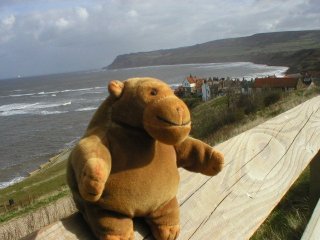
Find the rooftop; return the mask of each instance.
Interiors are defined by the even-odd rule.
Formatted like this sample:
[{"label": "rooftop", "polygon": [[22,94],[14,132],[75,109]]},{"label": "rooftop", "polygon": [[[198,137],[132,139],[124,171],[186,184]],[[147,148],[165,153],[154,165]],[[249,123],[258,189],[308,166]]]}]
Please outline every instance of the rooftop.
[{"label": "rooftop", "polygon": [[267,77],[265,78],[257,78],[255,79],[253,87],[256,88],[262,88],[266,87],[277,88],[282,88],[286,87],[290,88],[294,88],[297,86],[298,82],[298,78],[286,77],[280,77],[282,78],[274,77]]}]

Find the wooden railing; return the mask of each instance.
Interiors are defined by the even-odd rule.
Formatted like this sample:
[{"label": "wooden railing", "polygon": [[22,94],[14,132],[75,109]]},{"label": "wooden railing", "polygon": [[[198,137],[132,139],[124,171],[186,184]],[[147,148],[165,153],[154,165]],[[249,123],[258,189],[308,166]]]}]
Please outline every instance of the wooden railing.
[{"label": "wooden railing", "polygon": [[[181,233],[179,239],[205,240],[218,239],[248,239],[263,222],[303,171],[313,159],[311,166],[313,199],[319,199],[320,171],[320,159],[319,155],[320,143],[320,95],[272,119],[217,146],[225,155],[226,163],[225,167],[219,175],[214,177],[209,177],[181,170],[181,182],[178,196],[181,212]],[[53,224],[31,235],[28,239],[57,239],[57,235],[61,239],[94,239],[80,215],[75,214],[67,218]],[[144,223],[135,221],[135,239],[152,239],[150,232]],[[313,229],[319,229],[319,221],[314,220],[309,235],[304,239],[311,239]],[[319,216],[319,205],[315,212]]]},{"label": "wooden railing", "polygon": [[318,204],[317,204],[315,209],[304,233],[301,239],[302,240],[319,240],[320,236],[320,201],[318,201]]}]

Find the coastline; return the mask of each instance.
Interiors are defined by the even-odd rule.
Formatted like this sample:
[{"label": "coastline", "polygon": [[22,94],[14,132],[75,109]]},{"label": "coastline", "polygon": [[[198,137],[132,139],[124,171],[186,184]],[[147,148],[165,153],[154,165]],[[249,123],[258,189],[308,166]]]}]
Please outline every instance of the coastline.
[{"label": "coastline", "polygon": [[71,147],[63,150],[59,153],[53,157],[51,158],[46,162],[40,165],[39,168],[33,171],[29,172],[27,177],[29,177],[33,176],[41,171],[42,171],[47,168],[59,163],[65,160],[67,160],[72,149],[72,147]]},{"label": "coastline", "polygon": [[[231,63],[215,63],[162,66],[123,70],[94,72],[80,77],[78,73],[74,75],[44,76],[42,81],[39,76],[33,83],[32,79],[25,79],[29,86],[21,86],[23,78],[17,82],[13,81],[12,87],[2,92],[0,107],[0,122],[4,132],[8,129],[12,129],[8,134],[8,138],[2,142],[2,148],[4,152],[3,158],[0,162],[1,168],[0,172],[1,178],[0,189],[4,188],[18,182],[27,177],[29,172],[35,172],[52,157],[62,149],[68,148],[70,144],[79,138],[95,109],[106,96],[106,79],[125,79],[129,77],[149,75],[163,79],[173,88],[181,84],[184,78],[191,73],[201,77],[234,77],[242,79],[243,76],[248,76],[248,79],[257,75],[263,75],[284,74],[288,67],[270,67],[264,64],[257,65],[249,62],[235,62]],[[20,146],[14,152],[9,150],[17,141],[21,141]],[[43,141],[43,136],[50,135],[50,143]],[[18,139],[22,132],[28,141]]]},{"label": "coastline", "polygon": [[22,182],[35,175],[43,171],[48,168],[60,163],[68,158],[69,154],[72,149],[72,147],[70,147],[64,149],[54,156],[52,157],[47,161],[42,164],[39,165],[39,167],[26,174],[26,176],[19,176],[12,179],[6,182],[2,182],[0,185],[0,190],[2,190],[9,187]]},{"label": "coastline", "polygon": [[224,62],[195,62],[187,63],[161,64],[156,64],[129,66],[123,66],[115,68],[109,68],[109,66],[105,67],[102,68],[101,71],[111,71],[128,70],[145,69],[150,67],[155,68],[167,67],[188,66],[194,66],[198,65],[200,66],[207,65],[211,65],[232,64],[236,64],[247,63],[264,66],[267,67],[280,67],[288,69],[284,72],[286,73],[292,71],[292,67],[288,66],[291,64],[275,64],[262,62],[248,61],[226,61]]}]

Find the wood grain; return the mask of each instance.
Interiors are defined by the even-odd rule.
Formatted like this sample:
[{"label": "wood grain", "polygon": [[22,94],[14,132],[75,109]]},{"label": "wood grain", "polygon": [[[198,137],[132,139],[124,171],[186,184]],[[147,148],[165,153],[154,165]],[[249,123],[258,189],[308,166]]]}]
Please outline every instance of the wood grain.
[{"label": "wood grain", "polygon": [[[181,208],[181,233],[179,239],[205,240],[218,239],[248,239],[266,218],[305,168],[320,149],[320,95],[264,123],[229,140],[217,146],[225,155],[226,165],[222,172],[216,177],[208,177],[181,170],[181,183],[178,197]],[[89,239],[87,229],[69,228],[64,226],[65,221],[79,223],[83,221],[73,216],[71,218],[61,221],[48,227],[46,230],[56,228],[55,232],[56,236],[62,236],[67,232],[78,232],[71,237],[66,239]],[[141,222],[135,224],[136,231],[135,235],[136,239],[152,239],[145,225]],[[48,239],[44,231],[32,239]],[[82,231],[83,237],[78,231]]]}]

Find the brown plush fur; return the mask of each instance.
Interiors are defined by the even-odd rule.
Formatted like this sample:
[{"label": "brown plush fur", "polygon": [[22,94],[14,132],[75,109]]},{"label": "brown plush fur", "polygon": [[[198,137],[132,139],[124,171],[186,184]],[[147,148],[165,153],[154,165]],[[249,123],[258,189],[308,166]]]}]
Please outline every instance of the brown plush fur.
[{"label": "brown plush fur", "polygon": [[212,176],[221,171],[223,164],[223,155],[208,145],[198,140],[188,137],[191,126],[189,110],[183,102],[175,96],[169,86],[159,80],[151,78],[133,78],[123,82],[117,81],[111,81],[108,86],[110,95],[100,106],[93,117],[84,136],[71,153],[68,164],[68,183],[71,189],[77,206],[90,226],[95,235],[100,239],[134,239],[132,217],[144,217],[149,225],[155,238],[159,240],[170,239],[176,239],[180,231],[179,222],[179,207],[176,197],[179,180],[178,167]]}]

